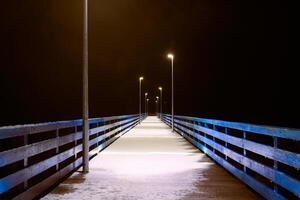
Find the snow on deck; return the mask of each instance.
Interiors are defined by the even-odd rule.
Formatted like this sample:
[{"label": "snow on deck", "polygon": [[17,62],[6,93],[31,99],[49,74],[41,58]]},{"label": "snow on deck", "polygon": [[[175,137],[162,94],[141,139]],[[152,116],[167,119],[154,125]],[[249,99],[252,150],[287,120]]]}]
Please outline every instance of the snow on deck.
[{"label": "snow on deck", "polygon": [[172,133],[171,129],[160,121],[157,117],[148,117],[139,125],[127,133],[111,145],[90,161],[90,171],[87,175],[79,172],[75,173],[42,199],[47,200],[78,200],[101,200],[105,199],[112,200],[116,199],[129,200],[167,200],[214,199],[258,199],[259,197],[240,182],[220,167],[213,162],[201,152],[176,133]]}]

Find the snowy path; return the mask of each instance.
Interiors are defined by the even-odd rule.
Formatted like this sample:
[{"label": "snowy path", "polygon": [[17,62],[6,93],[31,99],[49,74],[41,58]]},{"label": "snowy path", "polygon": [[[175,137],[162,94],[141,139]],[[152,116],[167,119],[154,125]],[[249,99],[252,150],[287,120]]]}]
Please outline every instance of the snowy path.
[{"label": "snowy path", "polygon": [[157,117],[149,117],[140,124],[119,139],[90,161],[90,173],[84,175],[78,172],[75,173],[46,196],[42,199],[47,200],[73,200],[105,200],[103,199],[112,200],[116,199],[129,200],[160,200],[227,199],[259,199],[259,197],[236,179],[214,163],[210,159],[181,137],[175,133],[172,133],[170,128],[165,125]]}]

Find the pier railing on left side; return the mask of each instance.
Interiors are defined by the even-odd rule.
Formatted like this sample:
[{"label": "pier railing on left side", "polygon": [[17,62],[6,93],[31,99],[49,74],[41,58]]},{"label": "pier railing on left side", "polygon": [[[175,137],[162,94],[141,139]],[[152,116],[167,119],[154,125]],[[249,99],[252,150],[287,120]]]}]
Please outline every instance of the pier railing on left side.
[{"label": "pier railing on left side", "polygon": [[[2,127],[0,129],[0,199],[30,199],[37,198],[51,187],[59,182],[64,178],[82,166],[82,120],[72,120],[29,125]],[[91,119],[89,121],[89,157],[92,158],[123,134],[135,126],[139,121],[139,115],[125,115]]]}]

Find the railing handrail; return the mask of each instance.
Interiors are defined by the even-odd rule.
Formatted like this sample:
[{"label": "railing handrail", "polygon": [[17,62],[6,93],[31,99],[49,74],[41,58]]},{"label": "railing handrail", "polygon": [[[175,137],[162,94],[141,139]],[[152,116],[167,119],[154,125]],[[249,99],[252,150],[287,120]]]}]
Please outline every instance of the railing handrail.
[{"label": "railing handrail", "polygon": [[[54,129],[61,128],[59,129],[75,126],[81,126],[82,124],[82,119],[77,119],[75,120],[69,120],[59,121],[40,123],[33,124],[17,125],[0,127],[0,139],[2,139],[12,137],[20,136],[27,133],[28,134],[32,134],[40,132],[45,132]],[[135,114],[131,115],[124,115],[107,117],[97,118],[93,118],[89,119],[89,124],[97,123],[120,119],[124,119],[130,117],[139,116]]]},{"label": "railing handrail", "polygon": [[[218,126],[230,128],[239,130],[244,131],[255,133],[277,137],[295,140],[300,140],[300,130],[298,129],[289,128],[272,126],[264,125],[259,125],[247,123],[226,121],[213,119],[200,118],[188,116],[176,115],[174,116],[184,118],[188,120],[200,122]],[[166,114],[164,115],[168,116],[172,115]]]}]

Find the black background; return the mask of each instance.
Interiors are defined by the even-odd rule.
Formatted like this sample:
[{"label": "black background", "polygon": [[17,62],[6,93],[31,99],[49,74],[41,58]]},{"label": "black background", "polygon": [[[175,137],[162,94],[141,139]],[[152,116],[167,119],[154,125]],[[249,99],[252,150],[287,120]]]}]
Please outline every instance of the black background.
[{"label": "black background", "polygon": [[[170,60],[166,59],[166,54],[172,51],[175,55],[174,65],[175,85],[175,114],[280,126],[300,127],[296,116],[300,112],[299,105],[297,78],[288,58],[288,1],[270,0],[261,1],[255,0],[250,1],[172,0],[153,1],[149,0],[90,0],[89,20],[89,34],[90,116],[95,117],[138,113],[138,76],[144,75],[143,90],[150,93],[150,111],[155,112],[154,97],[159,94],[157,87],[161,85],[164,89],[164,107],[166,112],[170,111],[170,89],[171,73]],[[9,0],[1,3],[1,18],[0,87],[1,91],[0,102],[0,125],[18,124],[81,118],[82,70],[82,0],[25,0]]]}]

